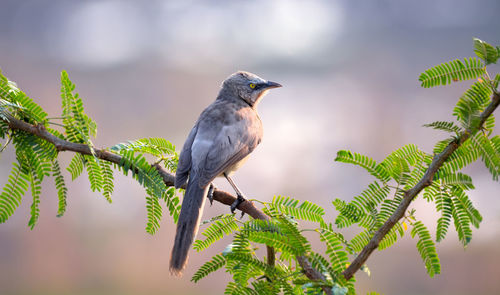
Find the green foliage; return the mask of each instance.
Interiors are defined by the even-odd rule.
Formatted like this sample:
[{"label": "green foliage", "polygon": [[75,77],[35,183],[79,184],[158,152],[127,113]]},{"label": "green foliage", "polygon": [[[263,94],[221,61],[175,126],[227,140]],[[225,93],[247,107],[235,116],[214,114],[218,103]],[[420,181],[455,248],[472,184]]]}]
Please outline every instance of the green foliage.
[{"label": "green foliage", "polygon": [[357,153],[353,153],[349,151],[342,150],[337,152],[337,156],[335,160],[340,162],[354,164],[359,166],[367,170],[371,174],[380,180],[386,180],[388,177],[385,170],[381,169],[381,167],[372,159],[364,155]]},{"label": "green foliage", "polygon": [[3,119],[7,113],[17,118],[20,118],[32,124],[44,124],[46,121],[47,113],[44,112],[42,108],[17,87],[17,85],[13,82],[8,80],[0,71],[0,114]]},{"label": "green foliage", "polygon": [[484,64],[479,59],[472,57],[461,60],[457,59],[449,62],[444,63],[427,70],[419,76],[419,81],[422,83],[421,86],[427,88],[436,86],[449,84],[453,81],[463,81],[478,78],[485,74]]},{"label": "green foliage", "polygon": [[102,173],[102,191],[103,195],[109,203],[112,203],[111,194],[113,193],[114,187],[114,182],[113,171],[111,167],[111,163],[106,161],[100,160],[99,162],[100,170]]},{"label": "green foliage", "polygon": [[150,195],[146,196],[146,202],[147,216],[148,220],[146,226],[146,231],[151,234],[155,234],[159,228],[160,226],[160,221],[162,217],[162,212],[161,205],[160,205],[158,197],[153,195]]},{"label": "green foliage", "polygon": [[445,193],[436,194],[436,210],[441,212],[441,217],[437,220],[436,241],[438,242],[442,241],[445,237],[446,234],[449,227],[453,212],[453,204],[449,195]]},{"label": "green foliage", "polygon": [[[436,238],[438,242],[444,239],[453,219],[460,242],[465,246],[470,242],[472,235],[472,227],[479,227],[482,217],[467,196],[467,191],[474,188],[471,177],[460,171],[480,157],[496,181],[500,172],[500,136],[490,136],[494,129],[495,121],[492,115],[484,121],[484,125],[480,126],[482,113],[492,101],[491,97],[498,87],[500,79],[499,74],[491,81],[485,67],[479,59],[470,58],[462,60],[457,60],[442,64],[426,71],[419,77],[423,87],[429,87],[448,84],[455,81],[479,78],[459,99],[453,113],[459,123],[442,121],[437,121],[423,126],[451,133],[452,137],[438,142],[431,154],[424,152],[414,145],[407,145],[392,153],[379,163],[364,155],[345,150],[338,152],[336,161],[353,164],[363,168],[376,178],[361,195],[348,202],[338,199],[332,201],[339,214],[334,222],[340,228],[357,225],[364,229],[350,240],[347,248],[349,253],[361,251],[371,240],[375,231],[381,227],[396,211],[406,196],[406,192],[413,189],[424,176],[433,158],[439,155],[450,145],[459,145],[458,149],[441,164],[430,185],[424,187],[423,196],[427,201],[435,203],[436,209],[441,215],[437,221]],[[379,243],[379,250],[388,248],[403,236],[408,223],[413,224],[412,237],[418,236],[417,248],[431,277],[441,271],[435,248],[429,232],[422,222],[417,220],[413,209],[406,213],[404,223],[396,222]],[[481,41],[475,40],[476,54],[488,64],[495,63],[498,57],[493,51],[492,47]]]},{"label": "green foliage", "polygon": [[332,226],[326,227],[325,226],[317,231],[320,233],[320,239],[326,244],[327,248],[326,252],[330,259],[331,267],[335,273],[335,277],[339,276],[349,263],[348,256],[345,250],[343,245],[344,241],[343,236],[336,232],[334,230]]},{"label": "green foliage", "polygon": [[93,157],[94,156],[85,155],[83,156],[84,162],[84,167],[85,165],[87,171],[88,177],[90,183],[90,187],[92,191],[100,191],[103,184],[103,177],[102,173],[101,168],[98,162],[99,160]]},{"label": "green foliage", "polygon": [[[496,75],[492,82],[492,88],[494,89],[498,89],[500,81],[500,74],[496,74]],[[500,48],[500,47],[498,47],[496,48]]]},{"label": "green foliage", "polygon": [[57,160],[53,160],[52,170],[54,179],[55,179],[55,185],[57,190],[58,198],[58,208],[57,217],[62,217],[66,210],[67,202],[67,190],[63,175],[62,174],[60,166],[58,161]]},{"label": "green foliage", "polygon": [[33,229],[39,217],[39,208],[41,189],[41,182],[45,176],[50,176],[52,169],[52,159],[46,157],[52,155],[51,151],[45,150],[39,139],[32,135],[28,134],[19,134],[13,141],[16,148],[16,157],[22,171],[31,187],[32,201],[28,226]]},{"label": "green foliage", "polygon": [[[9,135],[8,127],[5,123],[11,117],[22,120],[35,125],[43,125],[46,130],[58,138],[75,143],[88,144],[92,155],[75,154],[67,168],[73,181],[86,169],[90,184],[90,188],[94,191],[101,192],[109,203],[112,195],[114,188],[113,168],[111,163],[97,158],[92,143],[92,139],[97,133],[97,124],[84,112],[83,101],[75,91],[75,86],[64,70],[61,74],[62,123],[55,125],[61,126],[64,132],[49,128],[47,114],[12,82],[0,74],[0,135],[3,139],[8,134],[14,143],[18,163],[14,165],[13,175],[10,182],[4,187],[4,193],[0,199],[1,212],[0,221],[5,222],[14,212],[19,205],[28,185],[31,185],[32,198],[31,217],[28,225],[33,228],[38,220],[40,212],[39,207],[42,179],[47,176],[54,177],[58,198],[58,216],[62,216],[66,210],[67,202],[67,190],[60,166],[57,160],[58,153],[56,147],[52,144],[34,135],[19,131],[11,131]],[[122,161],[117,167],[126,174],[132,170],[132,175],[145,189],[147,194],[146,205],[148,216],[147,231],[153,233],[157,231],[162,213],[162,209],[159,200],[165,201],[168,209],[174,220],[178,219],[180,203],[174,188],[167,188],[157,170],[145,160],[144,154],[150,154],[158,158],[157,163],[164,162],[168,169],[175,172],[178,156],[175,152],[175,146],[163,138],[149,138],[118,145],[114,149],[115,153],[122,155]]]},{"label": "green foliage", "polygon": [[166,203],[167,208],[171,215],[174,220],[175,223],[177,223],[179,217],[180,211],[180,200],[178,196],[176,194],[176,190],[174,187],[170,187],[165,191],[164,192],[162,196],[163,201]]},{"label": "green foliage", "polygon": [[122,156],[121,161],[118,166],[121,171],[126,175],[128,175],[129,171],[132,172],[132,177],[141,185],[146,189],[147,196],[146,199],[146,204],[148,220],[146,230],[148,233],[153,234],[157,231],[162,215],[162,210],[158,199],[166,199],[169,204],[167,207],[169,210],[170,215],[174,216],[175,220],[177,219],[180,211],[180,209],[178,197],[173,194],[166,194],[167,188],[157,169],[146,160],[143,154],[137,154],[136,156],[133,150],[121,149],[119,151]]},{"label": "green foliage", "polygon": [[458,134],[463,131],[461,127],[457,126],[456,126],[454,122],[438,121],[432,123],[422,125],[425,127],[429,127],[438,130],[440,130],[452,133]]},{"label": "green foliage", "polygon": [[31,187],[32,201],[28,225],[31,229],[35,226],[40,214],[39,206],[41,191],[41,185],[43,178],[52,174],[53,166],[53,160],[58,156],[55,147],[40,138],[22,131],[13,131],[7,132],[5,123],[12,118],[19,119],[35,125],[43,126],[47,124],[47,115],[42,108],[17,87],[15,83],[9,80],[0,73],[0,118],[2,122],[0,135],[3,139],[8,134],[9,138],[14,144],[16,151],[16,158],[17,162],[13,163],[12,171],[0,197],[0,222],[4,222],[11,216],[21,203],[23,195],[25,194],[29,186]]},{"label": "green foliage", "polygon": [[455,116],[465,129],[469,129],[471,133],[472,132],[476,132],[478,128],[477,124],[479,123],[479,115],[490,102],[491,100],[492,90],[490,86],[484,81],[479,81],[481,82],[476,82],[461,96],[454,109],[453,114]]},{"label": "green foliage", "polygon": [[[440,169],[440,173],[447,174],[445,175],[452,174],[462,169],[468,165],[474,162],[478,159],[479,155],[479,151],[472,145],[471,140],[468,140],[461,145],[450,157],[443,165]],[[441,152],[445,148],[444,147],[438,147],[437,153]],[[450,141],[446,141],[447,143]]]},{"label": "green foliage", "polygon": [[482,161],[488,169],[494,180],[498,180],[499,175],[500,171],[500,153],[498,149],[488,137],[482,133],[478,133],[471,138],[472,145],[481,156]]},{"label": "green foliage", "polygon": [[32,159],[28,159],[29,167],[28,165],[29,171],[28,169],[32,196],[33,200],[31,207],[30,214],[30,219],[28,225],[32,230],[37,223],[39,216],[39,212],[40,212],[39,208],[41,189],[41,181],[36,173],[36,169],[33,169],[33,165],[35,161],[30,161],[35,158],[30,158]]},{"label": "green foliage", "polygon": [[293,218],[315,222],[320,222],[323,220],[324,210],[323,208],[306,200],[299,205],[299,200],[294,199],[289,197],[279,196],[274,196],[272,202],[268,204],[269,208],[273,211],[288,215]]},{"label": "green foliage", "polygon": [[26,192],[29,185],[27,181],[28,177],[22,170],[20,166],[16,161],[13,164],[12,170],[9,176],[8,181],[0,195],[0,223],[4,223],[14,212],[18,208],[21,203],[22,197]]},{"label": "green foliage", "polygon": [[413,224],[413,228],[411,232],[412,239],[413,238],[418,235],[419,239],[417,243],[417,248],[425,264],[426,269],[430,277],[440,273],[440,264],[438,256],[435,247],[435,245],[432,240],[430,234],[428,230],[422,222],[418,221]]},{"label": "green foliage", "polygon": [[176,223],[180,212],[180,201],[172,188],[168,189],[157,169],[146,160],[145,153],[159,158],[156,164],[163,161],[171,171],[175,171],[177,163],[178,156],[175,152],[175,146],[168,141],[162,138],[146,138],[119,144],[112,147],[110,150],[121,155],[122,159],[118,166],[121,171],[127,176],[130,170],[134,179],[146,189],[147,197],[146,196],[148,222],[146,228],[147,232],[153,234],[158,230],[160,221],[162,216],[162,210],[158,199],[164,200],[167,206],[169,212]]},{"label": "green foliage", "polygon": [[83,155],[79,154],[75,154],[72,159],[67,169],[70,173],[72,177],[72,180],[74,180],[83,172],[84,166],[84,159]]},{"label": "green foliage", "polygon": [[175,146],[171,143],[165,139],[161,138],[146,138],[133,141],[129,141],[126,143],[121,143],[116,145],[111,148],[112,151],[119,153],[124,150],[129,151],[138,152],[152,155],[158,158],[161,158],[167,156],[173,156],[175,153]]},{"label": "green foliage", "polygon": [[474,189],[474,186],[473,186],[471,177],[465,174],[458,172],[456,174],[452,174],[440,176],[435,180],[439,179],[441,185],[445,185],[447,186],[461,188],[465,190]]},{"label": "green foliage", "polygon": [[286,253],[290,253],[294,255],[302,255],[311,248],[310,246],[305,238],[300,233],[294,224],[290,223],[286,218],[281,218],[279,219],[270,221],[262,220],[252,220],[246,223],[243,228],[242,231],[249,240],[249,241],[264,244],[274,248],[275,250]]},{"label": "green foliage", "polygon": [[90,136],[96,136],[97,132],[97,125],[92,119],[85,114],[82,101],[78,93],[74,93],[75,86],[69,78],[68,74],[64,71],[61,72],[61,84],[62,114],[64,127],[68,140],[72,142],[83,143],[92,147]]},{"label": "green foliage", "polygon": [[[324,210],[317,205],[310,202],[303,202],[287,197],[277,196],[270,202],[265,204],[264,210],[272,217],[268,220],[261,220],[251,219],[239,225],[233,215],[226,215],[218,216],[207,222],[211,225],[202,234],[207,238],[195,242],[195,249],[203,250],[225,235],[234,233],[234,240],[222,253],[215,256],[198,270],[191,280],[196,281],[223,267],[233,276],[233,281],[228,284],[226,288],[227,294],[238,294],[242,292],[250,294],[302,294],[306,291],[312,294],[321,294],[323,286],[328,286],[344,294],[349,290],[353,290],[352,283],[344,280],[341,274],[348,264],[348,251],[352,251],[343,236],[336,232],[333,225],[327,223],[323,220]],[[328,259],[313,251],[307,239],[299,229],[299,224],[297,220],[303,220],[316,225],[320,240],[324,241],[327,246]],[[312,282],[304,276],[295,258],[304,255],[309,258],[313,266],[320,270],[328,279],[323,282]],[[256,250],[259,244],[274,248],[277,255],[275,265],[267,264],[265,259],[259,259]]]},{"label": "green foliage", "polygon": [[475,38],[473,39],[474,43],[474,51],[478,57],[484,61],[486,65],[493,64],[491,63],[496,63],[500,55],[498,48],[499,47],[496,48],[489,44],[479,39]]},{"label": "green foliage", "polygon": [[230,234],[240,228],[236,222],[234,214],[226,214],[228,215],[218,216],[209,221],[212,224],[201,234],[206,237],[205,240],[198,240],[194,242],[193,248],[198,252],[206,249],[212,244],[217,241],[221,239],[226,235]]},{"label": "green foliage", "polygon": [[219,254],[216,254],[211,260],[207,262],[198,269],[198,270],[193,276],[191,280],[192,281],[196,283],[197,282],[211,273],[216,271],[226,265],[226,260],[223,255]]}]

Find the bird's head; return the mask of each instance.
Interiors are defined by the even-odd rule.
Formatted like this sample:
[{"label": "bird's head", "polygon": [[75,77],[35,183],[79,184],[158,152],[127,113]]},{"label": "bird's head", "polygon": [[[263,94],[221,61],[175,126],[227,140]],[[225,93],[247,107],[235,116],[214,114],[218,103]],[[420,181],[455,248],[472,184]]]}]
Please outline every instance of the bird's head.
[{"label": "bird's head", "polygon": [[229,76],[223,83],[222,86],[222,90],[235,94],[251,106],[255,107],[263,96],[266,94],[267,90],[274,88],[283,87],[278,83],[274,82],[265,80],[261,78],[254,74],[247,72],[243,71],[239,71]]}]

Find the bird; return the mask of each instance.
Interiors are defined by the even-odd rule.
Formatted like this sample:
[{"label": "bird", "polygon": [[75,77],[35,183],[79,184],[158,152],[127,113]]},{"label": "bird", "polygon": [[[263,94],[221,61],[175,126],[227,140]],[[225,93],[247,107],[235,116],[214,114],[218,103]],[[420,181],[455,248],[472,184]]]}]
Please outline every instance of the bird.
[{"label": "bird", "polygon": [[245,199],[243,194],[234,182],[230,176],[236,170],[247,160],[249,155],[261,141],[263,136],[263,128],[261,120],[257,112],[257,106],[269,89],[282,87],[281,84],[263,79],[256,75],[245,71],[239,71],[232,74],[224,80],[215,101],[202,112],[188,136],[181,151],[175,176],[174,187],[179,188],[186,185],[185,192],[177,224],[176,233],[170,259],[170,273],[180,277],[187,263],[188,253],[198,231],[202,213],[206,198],[211,198],[213,191],[212,181],[219,176],[225,177],[236,192],[237,199],[231,206],[232,213]]}]

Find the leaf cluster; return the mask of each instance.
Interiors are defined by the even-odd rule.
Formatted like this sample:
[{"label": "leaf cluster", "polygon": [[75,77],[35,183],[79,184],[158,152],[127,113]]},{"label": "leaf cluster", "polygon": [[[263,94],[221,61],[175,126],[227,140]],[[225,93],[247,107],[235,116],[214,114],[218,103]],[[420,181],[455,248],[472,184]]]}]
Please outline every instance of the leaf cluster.
[{"label": "leaf cluster", "polygon": [[[13,163],[11,174],[0,196],[0,223],[4,222],[15,212],[29,188],[31,188],[32,202],[30,218],[28,224],[31,229],[36,225],[40,213],[39,206],[43,178],[52,176],[57,190],[58,205],[57,216],[64,216],[67,204],[67,187],[58,158],[58,151],[54,145],[32,134],[22,131],[9,129],[8,123],[11,118],[25,121],[39,128],[43,128],[62,140],[88,145],[92,155],[75,154],[67,168],[73,181],[86,170],[92,191],[100,192],[110,204],[114,187],[114,170],[118,169],[126,175],[131,172],[132,176],[147,191],[146,204],[148,220],[146,229],[150,234],[157,231],[162,214],[160,199],[164,201],[170,214],[176,221],[179,214],[179,199],[174,188],[167,188],[156,168],[147,161],[145,155],[152,155],[156,160],[158,165],[162,163],[171,171],[175,171],[178,158],[174,145],[162,138],[147,138],[119,144],[111,148],[111,151],[122,156],[120,164],[115,164],[99,159],[96,155],[92,140],[97,134],[97,123],[84,112],[83,101],[75,91],[75,86],[64,70],[61,74],[61,91],[62,113],[59,118],[49,118],[46,112],[12,82],[0,73],[0,138],[7,140],[2,151],[11,143],[15,147],[17,161]],[[59,126],[60,130],[50,128]]]},{"label": "leaf cluster", "polygon": [[[195,283],[211,273],[223,268],[233,276],[233,281],[226,286],[225,294],[320,294],[325,287],[335,290],[336,294],[350,294],[354,292],[352,282],[346,282],[341,274],[348,264],[348,251],[349,245],[342,235],[336,232],[333,225],[324,221],[324,209],[313,203],[282,196],[275,196],[271,202],[265,203],[264,211],[270,216],[270,220],[263,220],[251,219],[245,222],[237,220],[233,214],[218,216],[204,223],[207,227],[202,233],[204,239],[195,241],[194,248],[199,251],[203,251],[217,241],[230,234],[234,236],[233,242],[226,247],[221,254],[216,255],[202,266],[194,275],[192,279]],[[304,230],[299,229],[300,221],[316,224],[315,229],[308,230],[316,233],[327,249],[327,257],[313,251],[308,240],[304,235]],[[318,269],[327,279],[321,282],[313,282],[306,277],[297,260],[297,256],[305,256],[310,260],[314,268]],[[259,245],[265,245],[274,248],[277,255],[277,261],[272,265],[264,258],[259,258]]]}]

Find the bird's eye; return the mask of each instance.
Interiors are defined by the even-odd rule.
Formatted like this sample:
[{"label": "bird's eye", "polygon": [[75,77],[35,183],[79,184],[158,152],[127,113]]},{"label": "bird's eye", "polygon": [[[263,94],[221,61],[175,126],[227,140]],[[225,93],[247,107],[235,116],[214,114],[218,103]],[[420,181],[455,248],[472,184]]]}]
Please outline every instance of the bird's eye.
[{"label": "bird's eye", "polygon": [[257,86],[253,83],[252,83],[248,85],[250,86],[249,87],[253,89]]}]

